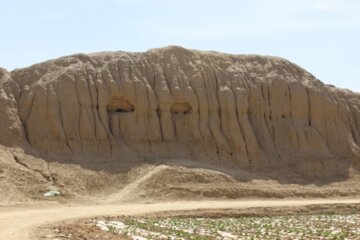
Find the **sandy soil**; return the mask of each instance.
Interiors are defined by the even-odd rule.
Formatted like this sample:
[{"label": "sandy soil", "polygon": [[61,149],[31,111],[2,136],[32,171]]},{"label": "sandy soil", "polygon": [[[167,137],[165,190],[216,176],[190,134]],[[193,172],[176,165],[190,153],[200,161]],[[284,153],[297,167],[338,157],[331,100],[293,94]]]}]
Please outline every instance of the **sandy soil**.
[{"label": "sandy soil", "polygon": [[[222,168],[202,163],[181,161],[167,162],[111,162],[100,165],[92,164],[84,165],[72,163],[48,162],[43,159],[31,156],[15,149],[5,149],[0,146],[0,239],[8,240],[21,239],[36,239],[36,229],[41,227],[94,216],[147,214],[162,211],[179,211],[203,209],[226,209],[230,210],[256,207],[301,206],[315,204],[350,203],[360,203],[360,198],[356,199],[360,192],[359,182],[360,178],[359,172],[355,170],[349,171],[349,178],[314,179],[308,179],[294,175],[265,176],[249,173],[236,169]],[[43,193],[54,189],[61,191],[61,196],[50,199],[43,197]],[[248,200],[251,199],[267,198],[273,200]],[[296,198],[303,199],[299,200],[288,200]],[[354,196],[347,198],[341,197]]]},{"label": "sandy soil", "polygon": [[35,229],[41,226],[52,224],[56,222],[99,215],[127,215],[144,214],[161,211],[174,211],[204,209],[227,209],[231,208],[236,209],[242,208],[259,207],[300,206],[320,204],[360,203],[360,199],[353,199],[348,198],[344,199],[308,199],[304,200],[300,199],[264,200],[219,201],[198,201],[174,202],[145,204],[147,203],[131,204],[103,205],[69,205],[65,206],[56,204],[39,206],[3,207],[0,208],[0,239],[15,240],[37,239]]},{"label": "sandy soil", "polygon": [[128,162],[112,162],[91,166],[84,166],[80,164],[70,163],[47,162],[43,159],[20,153],[1,152],[0,146],[0,205],[29,204],[52,200],[44,197],[44,193],[50,190],[58,190],[63,194],[54,201],[63,203],[79,201],[96,204],[100,201],[105,204],[116,204],[116,203],[153,200],[158,201],[174,201],[220,199],[261,198],[302,198],[349,197],[360,196],[360,173],[354,170],[349,173],[349,178],[313,179],[295,175],[288,176],[279,174],[272,176],[250,173],[237,169],[233,169],[193,162],[177,161],[163,163],[159,162],[144,162],[138,163]]}]

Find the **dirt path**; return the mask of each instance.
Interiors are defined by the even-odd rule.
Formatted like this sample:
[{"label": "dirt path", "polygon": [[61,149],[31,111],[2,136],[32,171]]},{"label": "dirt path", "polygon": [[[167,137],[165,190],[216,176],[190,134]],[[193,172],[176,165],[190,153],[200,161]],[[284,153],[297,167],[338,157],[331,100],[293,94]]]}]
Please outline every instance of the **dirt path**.
[{"label": "dirt path", "polygon": [[104,202],[104,203],[109,204],[123,201],[127,201],[131,198],[130,197],[135,195],[134,192],[138,190],[139,185],[140,185],[153,176],[163,170],[168,168],[168,166],[162,165],[156,167],[135,181],[127,185],[123,190],[119,192],[109,196]]},{"label": "dirt path", "polygon": [[360,203],[360,199],[319,199],[297,200],[287,200],[250,200],[222,201],[172,202],[166,203],[144,204],[103,205],[85,206],[54,206],[38,208],[30,207],[8,208],[4,207],[0,208],[0,239],[13,240],[18,240],[37,239],[31,232],[37,227],[59,221],[101,215],[144,214],[157,211],[182,210],[207,209],[228,208],[268,207],[291,206],[301,206],[315,204],[350,203]]}]

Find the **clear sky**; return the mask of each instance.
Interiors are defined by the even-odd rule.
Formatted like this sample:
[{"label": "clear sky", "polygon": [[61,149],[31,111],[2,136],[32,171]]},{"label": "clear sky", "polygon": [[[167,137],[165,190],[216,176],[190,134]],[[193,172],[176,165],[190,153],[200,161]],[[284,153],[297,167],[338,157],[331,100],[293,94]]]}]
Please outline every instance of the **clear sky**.
[{"label": "clear sky", "polygon": [[179,45],[187,48],[219,51],[237,54],[247,53],[279,56],[291,60],[311,72],[323,82],[360,92],[360,0],[354,0],[97,0],[62,0],[58,1],[44,0],[0,0],[0,66],[10,70],[26,66],[49,59],[80,52],[87,53],[101,51],[145,51],[151,48],[161,47],[169,45]]}]

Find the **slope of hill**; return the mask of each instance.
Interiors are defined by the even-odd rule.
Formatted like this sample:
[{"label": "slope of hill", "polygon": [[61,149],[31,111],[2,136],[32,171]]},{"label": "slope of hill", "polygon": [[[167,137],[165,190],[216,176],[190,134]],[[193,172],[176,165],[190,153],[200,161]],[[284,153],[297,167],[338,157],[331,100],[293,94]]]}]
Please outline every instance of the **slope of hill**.
[{"label": "slope of hill", "polygon": [[[286,60],[275,57],[251,55],[237,55],[191,50],[173,46],[140,53],[105,52],[86,55],[78,54],[48,61],[10,72],[0,68],[0,129],[1,159],[0,184],[16,194],[24,194],[23,187],[33,192],[27,197],[42,189],[56,187],[68,192],[77,192],[76,196],[98,193],[110,194],[118,191],[131,182],[140,183],[127,188],[127,193],[138,193],[142,191],[145,196],[158,197],[162,189],[169,189],[168,197],[202,196],[207,197],[279,196],[316,195],[353,195],[359,192],[353,185],[360,167],[360,109],[359,94],[324,84],[302,68]],[[266,189],[266,182],[276,187]],[[130,199],[121,193],[119,199]],[[248,194],[243,190],[251,186]],[[161,165],[167,166],[154,172]]]}]

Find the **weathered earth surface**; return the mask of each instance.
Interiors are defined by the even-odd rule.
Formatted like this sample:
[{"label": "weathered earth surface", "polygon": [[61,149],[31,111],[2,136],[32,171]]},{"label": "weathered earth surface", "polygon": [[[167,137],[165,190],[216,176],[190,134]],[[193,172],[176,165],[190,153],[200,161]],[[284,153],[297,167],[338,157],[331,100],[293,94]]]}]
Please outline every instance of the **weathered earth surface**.
[{"label": "weathered earth surface", "polygon": [[[10,71],[0,68],[0,134],[1,154],[0,185],[9,191],[1,195],[9,201],[35,195],[47,188],[59,188],[68,193],[88,194],[105,193],[111,195],[110,199],[128,199],[128,195],[151,196],[155,198],[195,196],[212,197],[276,196],[280,197],[289,196],[357,195],[359,191],[357,173],[360,167],[360,101],[359,94],[324,84],[302,68],[286,60],[276,57],[249,55],[237,55],[191,50],[172,46],[140,53],[112,52],[73,55]],[[120,189],[124,190],[119,196],[115,195]]]}]

